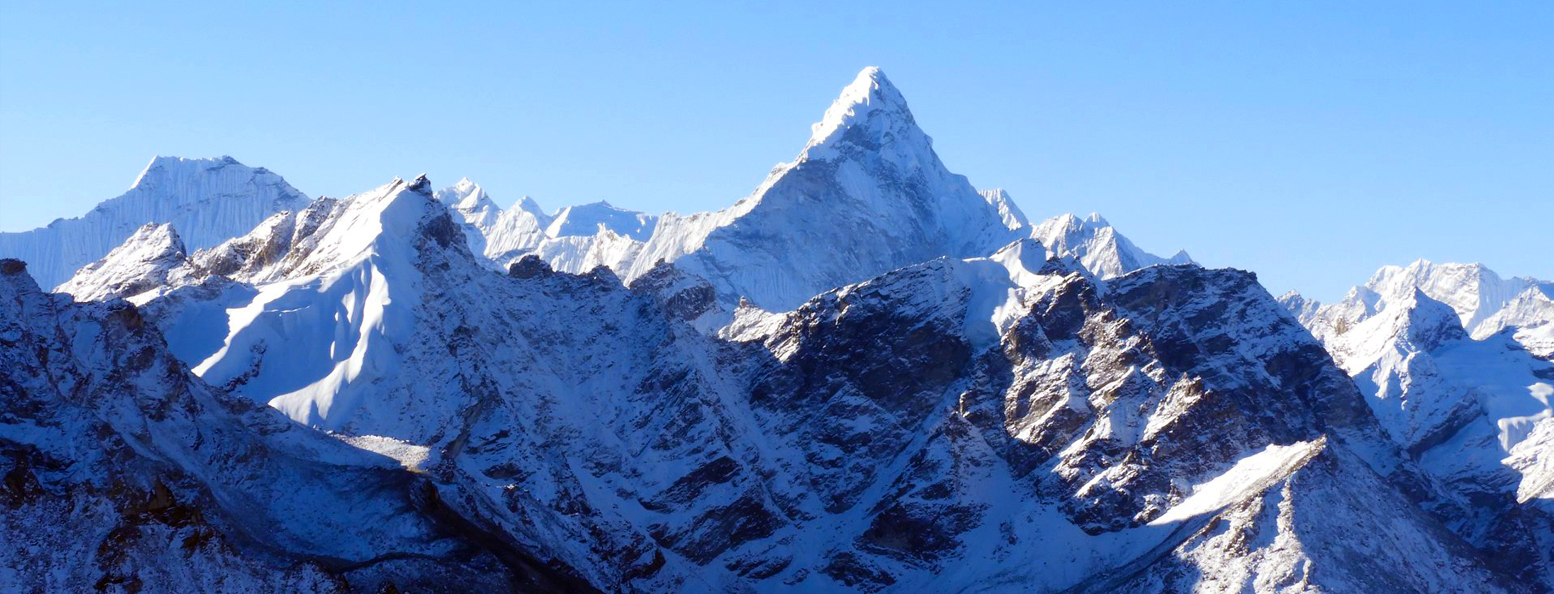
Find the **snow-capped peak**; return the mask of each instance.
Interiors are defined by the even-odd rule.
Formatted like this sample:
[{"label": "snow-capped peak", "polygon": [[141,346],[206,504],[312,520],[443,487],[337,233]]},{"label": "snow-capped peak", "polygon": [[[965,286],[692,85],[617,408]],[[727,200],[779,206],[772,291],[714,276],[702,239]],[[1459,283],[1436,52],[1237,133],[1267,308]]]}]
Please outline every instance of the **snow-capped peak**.
[{"label": "snow-capped peak", "polygon": [[[398,177],[383,186],[336,201],[321,198],[318,208],[311,208],[297,215],[310,220],[288,222],[279,219],[255,229],[256,234],[276,237],[245,236],[242,241],[247,244],[285,246],[284,258],[276,258],[279,267],[256,269],[242,279],[253,282],[272,279],[337,274],[333,271],[360,267],[403,268],[413,261],[418,238],[433,232],[439,244],[463,243],[464,233],[449,219],[447,229],[432,224],[436,218],[450,213],[433,196],[429,180],[423,175],[408,181]],[[232,255],[202,252],[193,259],[203,262],[209,258],[223,259]],[[301,226],[307,238],[292,237]],[[209,252],[224,252],[233,250],[219,249]],[[236,251],[252,252],[252,247]]]},{"label": "snow-capped peak", "polygon": [[1467,337],[1452,307],[1430,297],[1421,290],[1416,289],[1403,298],[1395,301],[1380,315],[1373,316],[1334,338],[1330,347],[1337,361],[1352,374],[1372,364],[1392,347],[1393,341],[1402,341],[1406,348],[1422,351],[1432,350],[1449,340]]},{"label": "snow-capped peak", "polygon": [[473,210],[489,206],[495,208],[495,205],[481,186],[465,177],[460,179],[454,186],[435,191],[434,196],[439,202],[462,211]]},{"label": "snow-capped peak", "polygon": [[543,221],[547,226],[552,218],[552,214],[544,210],[538,202],[529,196],[525,195],[518,202],[515,206],[518,210],[529,213],[535,216],[538,220]]},{"label": "snow-capped peak", "polygon": [[1503,278],[1481,263],[1436,263],[1421,259],[1406,266],[1383,266],[1363,285],[1356,286],[1338,303],[1313,307],[1307,304],[1305,313],[1298,313],[1304,325],[1320,338],[1342,333],[1338,328],[1347,328],[1382,313],[1397,303],[1409,303],[1417,291],[1454,309],[1463,327],[1476,339],[1484,339],[1512,326],[1527,331],[1523,344],[1542,356],[1554,355],[1554,347],[1534,335],[1554,331],[1554,300],[1548,295],[1554,284],[1529,278]]},{"label": "snow-capped peak", "polygon": [[149,223],[139,228],[122,244],[102,259],[82,267],[78,274],[58,287],[56,291],[70,294],[78,301],[94,301],[116,296],[132,296],[163,287],[167,284],[169,273],[186,261],[185,245],[170,223]]},{"label": "snow-capped peak", "polygon": [[846,129],[869,122],[886,123],[872,118],[878,113],[885,115],[904,115],[910,124],[911,119],[904,97],[885,76],[881,69],[871,66],[863,69],[850,84],[845,87],[824,114],[822,120],[812,125],[812,135],[809,143],[811,147],[823,144]]},{"label": "snow-capped peak", "polygon": [[406,189],[431,196],[432,192],[429,179],[424,173],[416,176],[410,183]]},{"label": "snow-capped peak", "polygon": [[1435,263],[1421,258],[1405,267],[1387,266],[1382,268],[1364,285],[1386,301],[1407,297],[1415,287],[1452,307],[1458,313],[1464,326],[1477,337],[1483,337],[1498,331],[1503,325],[1487,326],[1483,323],[1519,296],[1539,283],[1531,279],[1520,278],[1504,279],[1481,263]]},{"label": "snow-capped peak", "polygon": [[[153,158],[136,178],[129,188],[131,190],[148,183],[158,183],[167,179],[191,174],[210,169],[216,169],[235,165],[243,168],[241,163],[229,155],[215,158],[188,158],[160,155]],[[252,168],[256,171],[264,171],[264,168]]]},{"label": "snow-capped peak", "polygon": [[1184,250],[1168,259],[1143,251],[1118,232],[1099,214],[1094,213],[1083,219],[1071,214],[1065,214],[1045,220],[1032,228],[1030,236],[1046,246],[1051,257],[1073,257],[1091,273],[1102,278],[1111,278],[1145,267],[1162,264],[1188,264],[1193,262]]},{"label": "snow-capped peak", "polygon": [[820,122],[812,125],[812,135],[800,159],[832,160],[859,151],[876,151],[887,162],[892,163],[905,172],[938,162],[931,149],[932,141],[918,126],[901,93],[877,67],[868,67],[859,73],[826,111]]},{"label": "snow-capped peak", "polygon": [[80,266],[102,258],[147,223],[173,223],[190,249],[204,249],[243,234],[274,213],[302,209],[310,199],[265,168],[247,167],[231,157],[192,159],[160,156],[152,159],[125,194],[103,202],[81,218],[56,220],[46,227],[19,233],[0,233],[0,256],[13,257],[28,262],[30,272],[43,287],[54,286],[68,279]]}]

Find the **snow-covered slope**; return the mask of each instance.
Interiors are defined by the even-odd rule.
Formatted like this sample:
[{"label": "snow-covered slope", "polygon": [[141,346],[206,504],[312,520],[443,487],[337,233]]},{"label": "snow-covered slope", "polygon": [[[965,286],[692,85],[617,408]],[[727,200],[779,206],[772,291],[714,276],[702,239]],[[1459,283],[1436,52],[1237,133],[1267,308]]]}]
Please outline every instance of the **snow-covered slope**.
[{"label": "snow-covered slope", "polygon": [[580,273],[604,264],[629,281],[649,272],[661,261],[674,262],[684,271],[708,279],[728,307],[743,296],[768,309],[788,309],[817,293],[902,266],[941,256],[984,257],[1020,235],[1027,222],[1016,206],[1000,190],[980,194],[962,177],[948,172],[932,149],[931,140],[917,125],[903,97],[877,67],[861,71],[813,128],[811,139],[793,162],[778,165],[752,195],[721,211],[684,216],[672,213],[654,217],[597,203],[563,209],[549,221],[508,211],[460,208],[466,220],[485,237],[476,251],[504,266],[526,252],[539,255],[558,270]]},{"label": "snow-covered slope", "polygon": [[593,235],[605,230],[639,241],[646,241],[656,224],[658,217],[615,207],[603,201],[583,205],[566,207],[558,212],[546,229],[546,235],[553,237]]},{"label": "snow-covered slope", "polygon": [[102,259],[84,266],[68,281],[57,287],[56,291],[70,294],[80,301],[96,301],[122,295],[142,295],[170,285],[169,274],[175,273],[187,260],[186,249],[180,237],[169,223],[147,223]]},{"label": "snow-covered slope", "polygon": [[135,307],[121,301],[83,304],[40,290],[19,260],[0,259],[0,395],[6,404],[0,427],[0,541],[0,589],[9,592],[378,592],[395,589],[435,592],[578,588],[560,568],[551,569],[441,514],[425,479],[404,470],[394,461],[291,423],[275,411],[207,386],[168,352],[160,335]]},{"label": "snow-covered slope", "polygon": [[[1406,268],[1384,267],[1366,286],[1356,287],[1342,303],[1324,306],[1290,293],[1281,300],[1324,343],[1337,363],[1353,376],[1388,433],[1413,456],[1430,475],[1471,504],[1472,512],[1456,519],[1458,529],[1476,543],[1489,549],[1530,548],[1537,552],[1517,556],[1516,564],[1526,573],[1547,580],[1554,570],[1554,552],[1535,543],[1549,543],[1554,509],[1529,501],[1528,492],[1540,492],[1548,476],[1534,451],[1547,445],[1542,427],[1554,419],[1554,365],[1536,347],[1538,333],[1554,325],[1554,318],[1527,304],[1546,298],[1538,282],[1520,278],[1505,282],[1481,265],[1436,265],[1421,261]],[[1503,324],[1511,321],[1533,324],[1529,329]],[[1463,324],[1475,324],[1479,331],[1473,337]],[[1508,305],[1523,304],[1507,313]]]},{"label": "snow-covered slope", "polygon": [[[1237,508],[1292,483],[1323,498],[1338,488],[1327,476],[1368,476],[1388,505],[1345,510],[1358,525],[1404,525],[1420,568],[1394,581],[1395,592],[1437,585],[1500,592],[1503,580],[1431,514],[1452,506],[1392,444],[1350,382],[1249,274],[1185,266],[1148,268],[1103,283],[1072,258],[1048,259],[1044,245],[1022,238],[983,258],[937,258],[815,296],[797,309],[740,325],[734,340],[715,339],[685,324],[717,300],[712,285],[671,265],[660,266],[626,287],[607,268],[573,276],[531,257],[497,274],[469,250],[460,226],[421,180],[396,183],[323,207],[311,233],[277,220],[224,248],[194,255],[178,287],[154,297],[144,311],[168,331],[170,347],[211,382],[410,461],[435,480],[439,500],[484,531],[502,535],[527,555],[569,566],[596,587],[610,591],[1053,591],[1127,577],[1272,562],[1316,567],[1312,583],[1339,588],[1363,566],[1394,561],[1387,546],[1332,553],[1338,519],[1284,522],[1308,553],[1206,553],[1189,539]],[[1256,584],[1256,571],[1226,583]],[[282,252],[234,246],[290,245]]]},{"label": "snow-covered slope", "polygon": [[585,272],[600,264],[623,269],[623,263],[636,253],[655,226],[658,217],[614,207],[604,202],[567,207],[550,214],[545,213],[534,200],[526,196],[514,207],[506,209],[499,208],[478,184],[464,178],[454,186],[437,191],[434,195],[438,201],[450,206],[464,222],[464,229],[471,251],[501,270],[525,254],[538,254],[555,267],[574,272]]},{"label": "snow-covered slope", "polygon": [[[1487,413],[1486,421],[1496,430],[1502,455],[1524,437],[1539,418],[1550,415],[1548,396],[1554,392],[1554,368],[1540,351],[1538,339],[1554,322],[1554,308],[1545,291],[1549,283],[1527,279],[1503,280],[1483,265],[1434,264],[1421,260],[1405,268],[1385,266],[1365,285],[1354,288],[1342,302],[1325,306],[1292,293],[1280,299],[1327,347],[1336,361],[1379,401],[1388,401],[1387,410],[1406,410],[1410,419],[1396,418],[1394,436],[1411,449],[1431,446],[1455,432],[1471,416]],[[1393,414],[1378,410],[1385,421]]]},{"label": "snow-covered slope", "polygon": [[1019,235],[1017,211],[1011,212],[1008,203],[980,195],[964,177],[948,172],[932,149],[932,141],[918,126],[903,97],[879,69],[869,68],[860,73],[814,126],[808,144],[794,161],[777,166],[753,194],[726,210],[685,217],[664,215],[653,235],[631,263],[624,276],[634,278],[662,259],[709,280],[730,303],[743,295],[766,309],[792,308],[818,292],[910,264],[942,256],[962,258],[988,255]]},{"label": "snow-covered slope", "polygon": [[147,223],[171,223],[190,250],[210,247],[248,231],[275,212],[301,209],[310,200],[268,169],[247,167],[228,156],[217,159],[191,159],[156,157],[125,194],[102,203],[80,218],[57,220],[47,226],[27,232],[0,233],[0,256],[26,261],[33,276],[46,288],[66,281],[81,266],[100,259]]},{"label": "snow-covered slope", "polygon": [[541,257],[556,270],[579,274],[605,265],[629,282],[654,269],[660,261],[675,263],[683,272],[705,278],[715,287],[722,308],[730,311],[741,298],[769,310],[789,310],[816,293],[903,266],[943,256],[966,258],[986,256],[1019,236],[1035,237],[1054,256],[1072,257],[1101,277],[1110,277],[1151,265],[1190,263],[1185,252],[1167,260],[1140,250],[1097,216],[1083,221],[1066,215],[1033,227],[1004,190],[976,191],[965,178],[948,171],[933,150],[932,141],[918,126],[902,95],[878,68],[867,68],[848,86],[814,127],[809,141],[794,161],[778,165],[752,194],[725,210],[687,215],[670,213],[655,217],[598,203],[567,208],[547,216],[528,200],[506,211],[498,208],[468,179],[437,193],[438,200],[455,208],[467,223],[471,249],[502,268],[528,253]]}]

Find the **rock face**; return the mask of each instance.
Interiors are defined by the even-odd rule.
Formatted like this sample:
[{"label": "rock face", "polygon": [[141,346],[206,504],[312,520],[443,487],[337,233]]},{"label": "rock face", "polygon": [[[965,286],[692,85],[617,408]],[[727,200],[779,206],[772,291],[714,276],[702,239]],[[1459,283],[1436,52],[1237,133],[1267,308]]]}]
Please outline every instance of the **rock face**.
[{"label": "rock face", "polygon": [[56,220],[46,227],[19,233],[0,233],[0,256],[26,261],[34,278],[44,287],[52,287],[70,278],[79,267],[102,258],[147,223],[171,223],[189,249],[204,249],[245,233],[276,212],[298,210],[308,205],[309,198],[290,186],[279,176],[264,169],[247,167],[228,156],[217,159],[188,159],[156,157],[125,194],[102,203],[81,218]]}]

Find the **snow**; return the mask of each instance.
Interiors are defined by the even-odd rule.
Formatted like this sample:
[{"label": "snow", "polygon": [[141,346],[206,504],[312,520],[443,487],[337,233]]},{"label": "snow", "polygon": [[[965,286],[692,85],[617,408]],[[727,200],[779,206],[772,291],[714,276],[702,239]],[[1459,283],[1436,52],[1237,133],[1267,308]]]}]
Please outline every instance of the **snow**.
[{"label": "snow", "polygon": [[346,199],[346,207],[296,267],[317,272],[262,285],[248,302],[230,305],[221,321],[199,322],[185,318],[180,321],[196,329],[215,322],[229,330],[219,349],[192,366],[195,373],[218,386],[242,379],[241,393],[264,400],[299,422],[337,430],[372,393],[375,378],[392,374],[399,360],[393,349],[379,347],[404,341],[414,325],[408,309],[419,300],[420,274],[413,265],[414,249],[400,238],[413,237],[431,202],[411,184],[398,180],[373,191]]},{"label": "snow", "polygon": [[1169,510],[1149,523],[1156,526],[1180,522],[1196,516],[1216,512],[1231,504],[1254,496],[1286,476],[1325,446],[1325,440],[1315,440],[1287,445],[1270,444],[1262,450],[1239,460],[1228,470],[1206,482],[1192,486],[1188,496]]},{"label": "snow", "polygon": [[[1548,287],[1486,292],[1482,269],[1435,268],[1423,276],[1390,271],[1337,308],[1281,297],[1303,321],[1346,319],[1320,336],[1366,399],[1247,272],[1202,270],[1183,253],[1164,259],[1137,248],[1101,217],[1060,216],[1032,226],[1002,190],[979,191],[943,166],[895,86],[872,67],[841,92],[795,160],[778,166],[752,194],[720,212],[653,216],[595,203],[547,213],[529,198],[506,210],[468,178],[435,193],[424,177],[265,219],[248,234],[186,258],[171,227],[150,225],[69,282],[85,295],[130,296],[207,388],[177,365],[135,381],[182,376],[204,406],[219,389],[264,403],[321,434],[287,423],[267,407],[260,460],[301,460],[418,478],[444,507],[524,551],[609,589],[648,591],[1216,591],[1271,590],[1291,584],[1365,592],[1375,565],[1400,563],[1398,583],[1468,591],[1492,583],[1465,546],[1419,507],[1449,518],[1475,493],[1452,490],[1469,481],[1514,490],[1519,502],[1549,500],[1552,366],[1520,348],[1545,331],[1534,324],[1468,338],[1456,296],[1438,300],[1419,284],[1476,291],[1472,318],[1480,328],[1538,316]],[[234,508],[253,504],[295,548],[356,560],[380,550],[371,538],[332,542],[335,530],[419,533],[412,506],[369,504],[358,514],[339,477],[242,476],[246,464],[192,461],[188,433],[156,433],[170,462],[244,484],[217,492]],[[63,331],[71,358],[107,362],[96,349],[115,334],[89,324]],[[712,313],[689,321],[665,302],[716,292]],[[181,395],[148,390],[155,398],[121,407],[125,427]],[[504,269],[515,257],[532,252],[562,272]],[[8,433],[39,442],[41,423]],[[665,260],[680,277],[645,276]],[[20,334],[0,319],[0,348]],[[831,569],[852,558],[857,575]],[[890,579],[859,586],[873,572]]]},{"label": "snow", "polygon": [[1476,395],[1487,420],[1497,428],[1500,448],[1508,453],[1519,443],[1526,439],[1540,421],[1554,417],[1554,407],[1550,397],[1554,394],[1554,381],[1535,374],[1539,370],[1554,370],[1554,366],[1538,360],[1513,346],[1514,342],[1504,335],[1498,335],[1482,341],[1461,340],[1445,345],[1431,354],[1442,373],[1461,385],[1471,388]]},{"label": "snow", "polygon": [[1538,328],[1554,323],[1554,300],[1550,294],[1554,283],[1530,278],[1503,278],[1483,264],[1434,263],[1421,259],[1405,267],[1383,266],[1366,284],[1354,287],[1342,302],[1324,306],[1311,301],[1301,319],[1319,339],[1328,340],[1341,327],[1351,326],[1383,311],[1394,303],[1410,301],[1416,290],[1451,307],[1457,314],[1463,327],[1476,339],[1483,339],[1507,328],[1531,329],[1524,334],[1523,346],[1546,359],[1554,350],[1544,338],[1550,330]]},{"label": "snow", "polygon": [[116,296],[137,297],[142,304],[169,283],[169,274],[186,261],[185,245],[171,224],[147,223],[102,259],[85,266],[72,278],[59,286],[55,291],[70,294],[78,301],[94,301]]},{"label": "snow", "polygon": [[[1407,267],[1385,266],[1364,286],[1355,288],[1343,303],[1313,308],[1302,302],[1286,300],[1302,309],[1302,320],[1327,346],[1337,362],[1370,393],[1372,407],[1388,429],[1405,444],[1449,424],[1462,412],[1463,400],[1471,398],[1497,433],[1500,453],[1507,453],[1530,433],[1535,424],[1554,413],[1549,401],[1551,365],[1527,346],[1539,344],[1547,326],[1536,307],[1523,307],[1522,314],[1507,316],[1498,308],[1537,301],[1543,295],[1540,283],[1529,279],[1504,280],[1483,265],[1435,264],[1421,260]],[[1498,321],[1513,319],[1525,320],[1530,315],[1538,325],[1506,329]]]},{"label": "snow", "polygon": [[1521,475],[1516,494],[1518,502],[1527,502],[1535,499],[1554,500],[1554,419],[1542,418],[1527,437],[1511,449],[1510,454],[1504,461],[1505,465],[1514,469]]},{"label": "snow", "polygon": [[187,159],[160,156],[152,160],[125,194],[102,203],[80,218],[56,220],[47,226],[27,232],[0,233],[0,256],[28,261],[29,271],[43,287],[55,286],[69,279],[78,268],[103,257],[147,223],[171,223],[189,250],[204,249],[245,233],[274,213],[304,208],[310,199],[289,185],[279,176],[264,169],[245,166],[230,157],[211,159]]},{"label": "snow", "polygon": [[546,228],[545,234],[551,238],[570,236],[589,236],[603,232],[607,232],[628,237],[634,240],[643,241],[647,239],[656,224],[657,217],[638,212],[615,207],[602,201],[583,205],[566,207],[560,211]]},{"label": "snow", "polygon": [[388,437],[367,435],[357,436],[338,434],[332,436],[354,447],[386,456],[395,460],[404,468],[416,472],[424,472],[429,465],[431,450],[427,447]]},{"label": "snow", "polygon": [[1514,331],[1513,339],[1535,356],[1548,360],[1554,360],[1554,319],[1534,326],[1520,327]]},{"label": "snow", "polygon": [[458,211],[467,224],[470,248],[501,271],[524,254],[537,254],[557,270],[580,274],[605,265],[629,284],[663,260],[710,281],[725,311],[732,311],[741,298],[771,312],[792,309],[818,293],[905,266],[943,256],[958,259],[986,257],[1023,235],[1034,238],[1049,250],[1047,255],[1073,257],[1098,276],[1112,277],[1150,265],[1190,263],[1185,253],[1166,259],[1141,251],[1096,214],[1085,220],[1065,216],[1033,227],[1004,190],[976,191],[965,178],[947,170],[933,150],[931,138],[919,128],[902,94],[877,67],[862,70],[811,128],[811,137],[794,161],[777,165],[753,193],[721,211],[683,215],[671,213],[656,216],[619,209],[603,202],[566,208],[547,216],[530,200],[504,211],[491,204],[477,184],[466,180],[438,192],[438,199]]},{"label": "snow", "polygon": [[[867,68],[843,90],[812,130],[811,138],[794,161],[778,165],[750,196],[721,211],[688,215],[669,213],[655,217],[598,203],[562,209],[549,222],[536,214],[537,207],[516,207],[505,211],[472,204],[467,197],[476,185],[467,183],[440,192],[475,231],[470,245],[500,268],[525,253],[536,253],[558,270],[580,274],[601,265],[610,267],[628,283],[664,260],[711,281],[728,311],[743,297],[769,311],[789,310],[818,293],[900,267],[938,257],[971,258],[987,256],[1030,231],[1025,216],[1002,189],[978,192],[962,177],[949,172],[934,153],[931,139],[917,126],[903,96],[878,68]],[[1119,235],[1100,244],[1121,243],[1130,249],[1128,262],[1166,260],[1145,256]],[[1088,246],[1079,246],[1067,253],[1082,254]],[[1091,230],[1108,227],[1098,219]]]},{"label": "snow", "polygon": [[1049,257],[1073,257],[1092,274],[1101,278],[1111,278],[1149,266],[1166,264],[1175,265],[1192,263],[1191,258],[1183,251],[1170,258],[1162,258],[1144,251],[1120,234],[1099,214],[1093,213],[1083,220],[1069,213],[1043,221],[1030,229],[1030,236],[1048,248]]}]

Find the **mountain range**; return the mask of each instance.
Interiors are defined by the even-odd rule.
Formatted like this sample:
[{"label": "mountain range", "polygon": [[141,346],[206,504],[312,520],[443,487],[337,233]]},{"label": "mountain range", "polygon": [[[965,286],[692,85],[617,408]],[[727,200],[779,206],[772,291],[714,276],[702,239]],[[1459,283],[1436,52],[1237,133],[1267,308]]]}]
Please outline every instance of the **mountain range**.
[{"label": "mountain range", "polygon": [[1500,278],[1484,266],[1426,263],[1386,268],[1335,305],[1268,293],[1250,271],[1202,268],[1184,252],[1164,258],[1138,248],[1098,215],[1030,222],[1003,190],[980,190],[942,164],[897,87],[871,67],[842,90],[794,161],[775,167],[750,195],[715,213],[649,215],[598,203],[546,211],[527,196],[505,210],[470,179],[439,190],[422,175],[347,197],[309,199],[272,173],[233,161],[156,158],[128,192],[82,217],[0,237],[0,467],[3,591],[654,592],[1551,592],[1554,580],[1554,282]]}]

